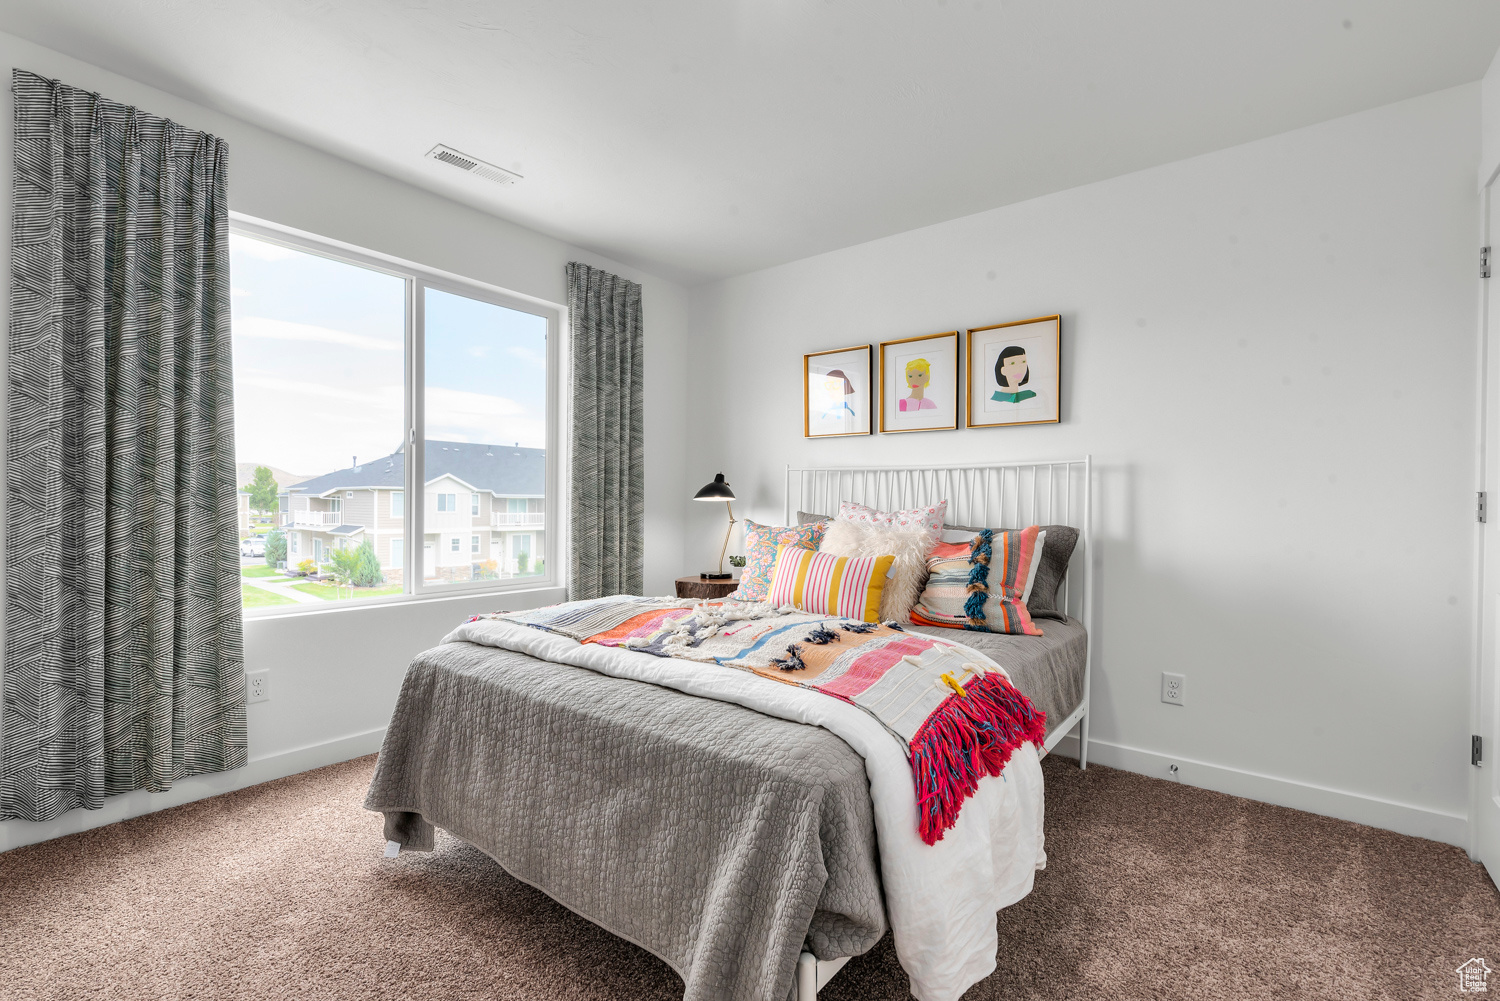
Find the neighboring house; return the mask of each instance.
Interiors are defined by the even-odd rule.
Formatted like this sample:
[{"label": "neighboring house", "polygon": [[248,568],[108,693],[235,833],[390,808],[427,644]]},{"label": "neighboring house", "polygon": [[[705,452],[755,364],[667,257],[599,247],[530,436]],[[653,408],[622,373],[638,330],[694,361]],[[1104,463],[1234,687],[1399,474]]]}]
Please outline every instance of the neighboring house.
[{"label": "neighboring house", "polygon": [[[424,487],[423,564],[428,579],[466,580],[536,571],[536,559],[545,554],[545,451],[541,449],[427,440],[424,453]],[[287,532],[289,566],[309,558],[321,563],[332,548],[355,547],[370,540],[389,582],[400,583],[412,556],[404,551],[404,451],[400,450],[376,460],[309,479],[280,492],[278,523]]]},{"label": "neighboring house", "polygon": [[243,535],[251,530],[249,499],[248,491],[242,488],[237,491],[237,518],[239,532]]}]

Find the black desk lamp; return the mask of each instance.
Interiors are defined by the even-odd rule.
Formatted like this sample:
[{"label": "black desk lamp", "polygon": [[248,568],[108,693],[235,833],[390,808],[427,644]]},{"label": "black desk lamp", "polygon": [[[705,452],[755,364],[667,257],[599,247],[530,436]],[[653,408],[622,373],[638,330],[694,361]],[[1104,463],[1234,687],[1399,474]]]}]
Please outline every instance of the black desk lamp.
[{"label": "black desk lamp", "polygon": [[718,572],[700,572],[700,580],[724,580],[732,578],[732,574],[723,571],[723,562],[732,528],[735,523],[730,503],[735,497],[723,474],[718,472],[712,482],[700,489],[694,496],[693,500],[704,501],[724,501],[729,514],[729,522],[718,565]]}]

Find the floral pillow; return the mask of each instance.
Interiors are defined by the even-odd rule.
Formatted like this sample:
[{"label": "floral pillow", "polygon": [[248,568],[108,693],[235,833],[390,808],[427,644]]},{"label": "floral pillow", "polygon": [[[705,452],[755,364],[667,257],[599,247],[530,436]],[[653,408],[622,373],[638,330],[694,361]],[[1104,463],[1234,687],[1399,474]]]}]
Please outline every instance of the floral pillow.
[{"label": "floral pillow", "polygon": [[935,505],[893,512],[883,512],[864,505],[846,501],[840,504],[837,520],[866,524],[906,531],[924,531],[936,538],[940,535],[947,508],[947,501],[943,500]]},{"label": "floral pillow", "polygon": [[768,597],[772,575],[776,562],[778,548],[783,546],[816,551],[821,543],[827,524],[826,520],[802,526],[765,526],[746,519],[745,539],[747,560],[740,578],[740,585],[730,597],[744,601],[764,601]]}]

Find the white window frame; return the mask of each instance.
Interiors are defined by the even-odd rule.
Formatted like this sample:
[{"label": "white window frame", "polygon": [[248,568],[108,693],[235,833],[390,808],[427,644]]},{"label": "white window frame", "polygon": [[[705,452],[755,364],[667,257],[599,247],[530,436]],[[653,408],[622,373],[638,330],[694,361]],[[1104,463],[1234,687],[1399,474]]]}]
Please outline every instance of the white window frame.
[{"label": "white window frame", "polygon": [[476,555],[480,553],[481,548],[480,535],[476,534],[470,536],[471,549],[470,547],[471,555]]},{"label": "white window frame", "polygon": [[389,544],[390,552],[390,569],[404,571],[405,538],[400,537],[392,537]]},{"label": "white window frame", "polygon": [[471,517],[478,517],[480,513],[480,494],[477,492],[471,492],[471,509],[470,511]]},{"label": "white window frame", "polygon": [[[561,513],[568,510],[566,437],[562,432],[566,419],[568,357],[562,334],[568,313],[563,305],[512,291],[491,284],[286,227],[230,211],[230,232],[401,278],[406,282],[405,394],[404,435],[406,457],[402,512],[391,516],[401,518],[403,546],[402,594],[344,602],[329,602],[318,609],[319,614],[429,598],[565,587],[567,536]],[[423,578],[426,549],[423,545],[426,487],[423,450],[414,446],[425,439],[423,404],[425,397],[425,338],[424,293],[429,288],[542,317],[546,322],[547,383],[544,410],[546,423],[545,462],[546,503],[542,512],[550,529],[545,545],[546,574],[522,579],[426,582]],[[276,606],[243,611],[246,618],[270,617],[307,611],[309,606]],[[414,567],[404,567],[406,552],[419,554]],[[434,563],[440,549],[434,547]],[[405,505],[405,495],[414,501]]]},{"label": "white window frame", "polygon": [[404,516],[404,490],[394,490],[390,492],[389,509],[389,516],[393,518],[400,518]]}]

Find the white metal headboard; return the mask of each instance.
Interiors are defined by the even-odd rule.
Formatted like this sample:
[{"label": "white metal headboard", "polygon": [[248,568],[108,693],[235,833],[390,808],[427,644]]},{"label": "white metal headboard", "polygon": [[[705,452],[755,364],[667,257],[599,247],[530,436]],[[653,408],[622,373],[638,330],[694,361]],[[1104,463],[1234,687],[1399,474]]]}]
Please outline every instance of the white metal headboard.
[{"label": "white metal headboard", "polygon": [[1058,608],[1082,622],[1090,634],[1085,666],[1083,703],[1048,737],[1048,751],[1077,724],[1080,767],[1086,767],[1093,639],[1093,553],[1091,531],[1092,497],[1091,457],[1045,461],[928,466],[786,468],[784,524],[793,524],[798,512],[834,516],[841,501],[851,501],[886,510],[926,506],[947,499],[946,525],[980,528],[1021,528],[1033,525],[1066,525],[1077,529],[1080,535],[1058,596]]},{"label": "white metal headboard", "polygon": [[1032,525],[1065,525],[1078,529],[1080,537],[1059,595],[1058,606],[1091,627],[1091,456],[1074,459],[1031,462],[935,466],[786,468],[784,524],[793,524],[798,512],[834,516],[841,501],[851,501],[887,510],[924,506],[948,500],[945,524],[978,528],[1020,528]]}]

